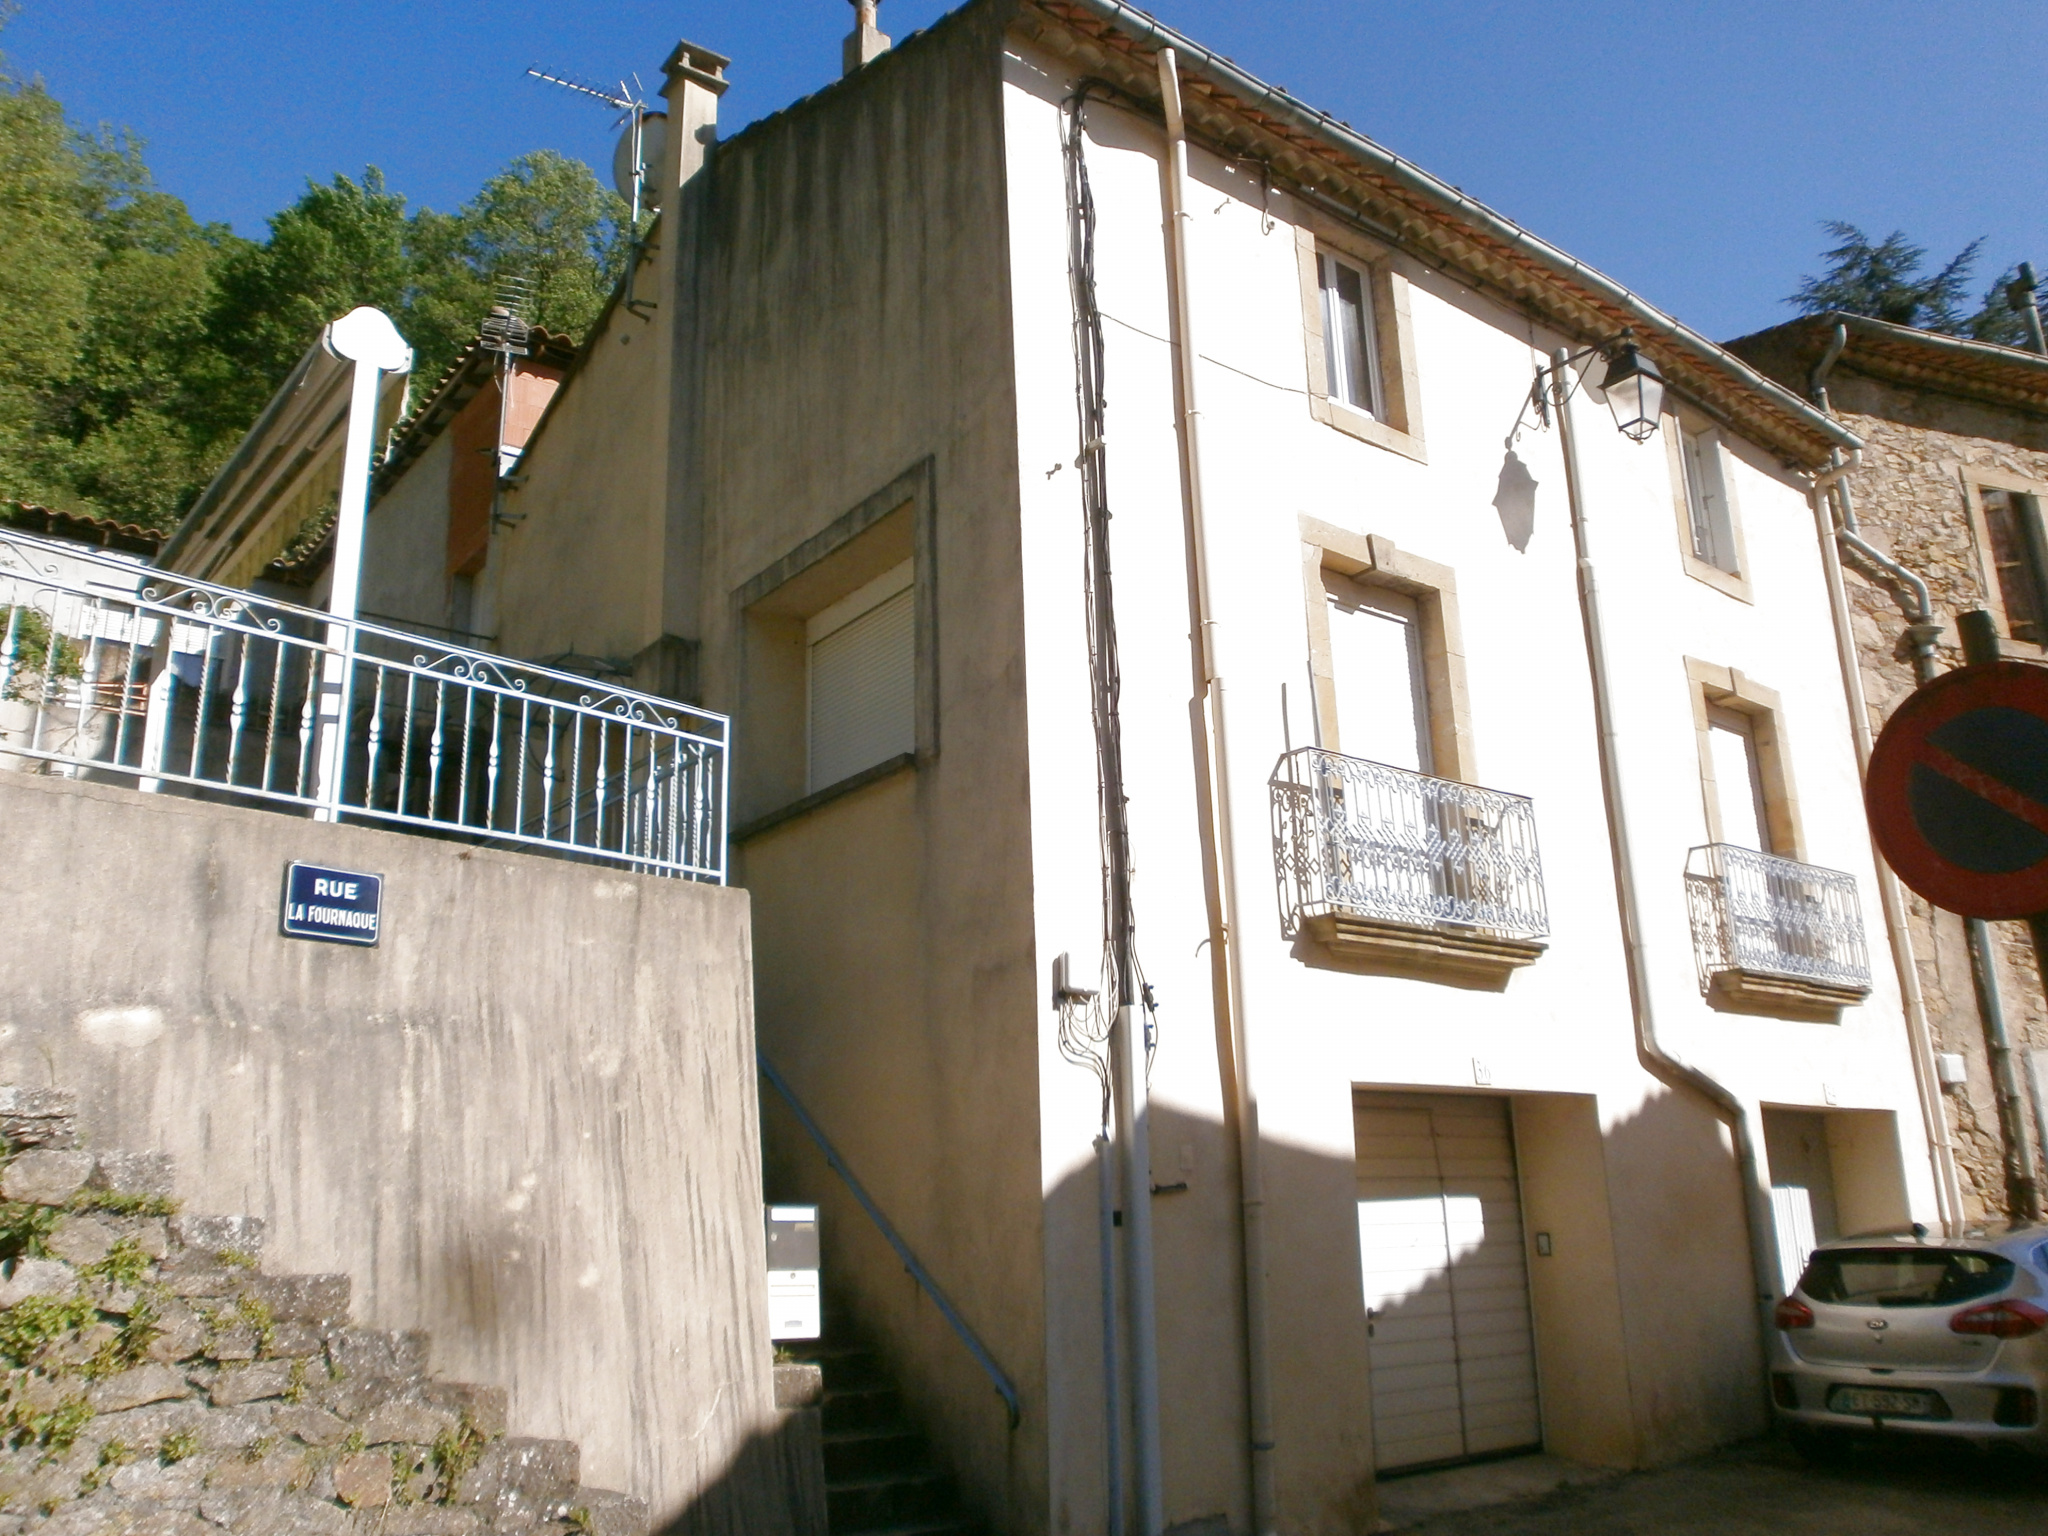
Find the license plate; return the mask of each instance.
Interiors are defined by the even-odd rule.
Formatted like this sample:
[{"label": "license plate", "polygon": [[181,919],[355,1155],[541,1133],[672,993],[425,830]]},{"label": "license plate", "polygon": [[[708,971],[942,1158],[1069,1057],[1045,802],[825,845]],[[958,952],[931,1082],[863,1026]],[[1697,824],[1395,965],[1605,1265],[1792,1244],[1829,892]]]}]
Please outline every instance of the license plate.
[{"label": "license plate", "polygon": [[1945,1419],[1949,1417],[1947,1406],[1938,1393],[1923,1391],[1837,1386],[1828,1394],[1827,1405],[1831,1412],[1864,1416],[1924,1419]]}]

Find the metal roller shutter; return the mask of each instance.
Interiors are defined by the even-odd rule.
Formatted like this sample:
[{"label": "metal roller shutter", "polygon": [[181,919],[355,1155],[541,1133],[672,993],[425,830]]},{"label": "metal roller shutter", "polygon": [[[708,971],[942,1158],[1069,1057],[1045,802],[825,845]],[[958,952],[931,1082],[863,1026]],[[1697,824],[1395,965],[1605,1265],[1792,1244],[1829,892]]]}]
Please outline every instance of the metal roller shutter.
[{"label": "metal roller shutter", "polygon": [[1358,1203],[1377,1467],[1384,1471],[1539,1446],[1541,1435],[1522,1225],[1508,1109],[1505,1099],[1474,1095],[1359,1094],[1355,1101]]},{"label": "metal roller shutter", "polygon": [[915,749],[915,614],[909,562],[811,620],[808,629],[809,754],[808,788],[816,792],[889,758]]}]

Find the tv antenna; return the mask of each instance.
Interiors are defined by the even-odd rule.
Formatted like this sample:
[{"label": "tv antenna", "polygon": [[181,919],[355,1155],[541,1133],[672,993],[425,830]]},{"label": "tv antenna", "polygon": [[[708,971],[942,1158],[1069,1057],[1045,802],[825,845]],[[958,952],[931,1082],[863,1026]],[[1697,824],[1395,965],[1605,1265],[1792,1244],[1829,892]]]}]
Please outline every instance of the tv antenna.
[{"label": "tv antenna", "polygon": [[530,66],[525,74],[603,103],[621,114],[613,126],[630,125],[630,159],[632,227],[637,245],[640,214],[643,206],[646,177],[645,151],[648,118],[665,116],[660,113],[650,113],[638,76],[634,74],[631,92],[622,79],[613,91],[560,74]]}]

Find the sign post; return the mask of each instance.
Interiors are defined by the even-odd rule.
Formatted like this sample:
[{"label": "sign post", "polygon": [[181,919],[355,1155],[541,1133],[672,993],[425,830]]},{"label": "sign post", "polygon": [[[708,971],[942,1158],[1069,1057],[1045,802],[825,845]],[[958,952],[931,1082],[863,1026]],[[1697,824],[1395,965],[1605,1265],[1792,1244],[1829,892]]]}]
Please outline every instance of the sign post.
[{"label": "sign post", "polygon": [[[1872,753],[1866,786],[1866,808],[1878,847],[1904,883],[1934,905],[1972,919],[2027,920],[2045,982],[2048,986],[2048,667],[1999,659],[1997,632],[1987,612],[1960,616],[1968,665],[1921,686],[1888,721]],[[2016,1213],[2036,1220],[2042,1212],[2030,1137],[2010,1045],[2001,1035],[1988,1042],[2012,1163],[2008,1177]]]}]

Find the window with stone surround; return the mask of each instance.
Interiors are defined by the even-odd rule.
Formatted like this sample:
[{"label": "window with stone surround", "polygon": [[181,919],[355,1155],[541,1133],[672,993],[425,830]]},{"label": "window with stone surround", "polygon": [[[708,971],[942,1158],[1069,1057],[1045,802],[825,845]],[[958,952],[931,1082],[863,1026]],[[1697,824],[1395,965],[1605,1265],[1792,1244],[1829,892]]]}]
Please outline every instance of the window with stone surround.
[{"label": "window with stone surround", "polygon": [[1689,657],[1684,661],[1692,696],[1708,842],[1730,844],[1793,860],[1803,859],[1803,840],[1789,753],[1785,749],[1780,695],[1737,670]]},{"label": "window with stone surround", "polygon": [[1311,674],[1318,745],[1343,754],[1451,780],[1476,782],[1456,579],[1452,569],[1397,549],[1388,538],[1359,534],[1307,516],[1300,518]]},{"label": "window with stone surround", "polygon": [[1296,229],[1310,411],[1318,420],[1348,435],[1417,460],[1426,461],[1406,280],[1397,268],[1393,253],[1361,234],[1321,215],[1311,215],[1311,222]]},{"label": "window with stone surround", "polygon": [[1718,429],[1683,406],[1665,416],[1663,424],[1683,563],[1689,575],[1731,596],[1748,602],[1751,598],[1745,551],[1728,450]]},{"label": "window with stone surround", "polygon": [[2004,622],[2002,627],[2009,639],[2038,647],[2048,644],[2048,629],[2043,626],[2048,614],[2048,540],[2042,524],[2042,498],[2015,487],[1979,484],[1972,485],[1987,595],[1995,600]]}]

